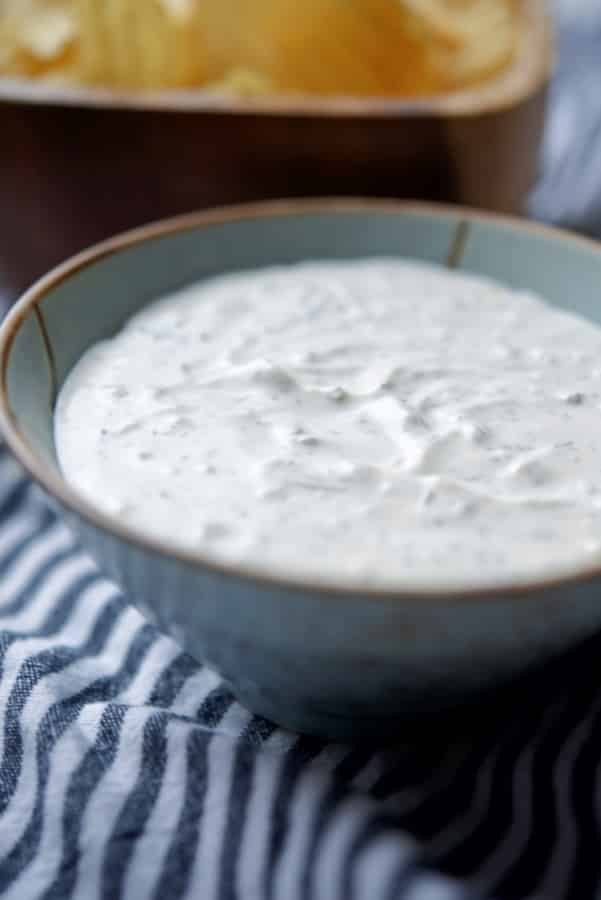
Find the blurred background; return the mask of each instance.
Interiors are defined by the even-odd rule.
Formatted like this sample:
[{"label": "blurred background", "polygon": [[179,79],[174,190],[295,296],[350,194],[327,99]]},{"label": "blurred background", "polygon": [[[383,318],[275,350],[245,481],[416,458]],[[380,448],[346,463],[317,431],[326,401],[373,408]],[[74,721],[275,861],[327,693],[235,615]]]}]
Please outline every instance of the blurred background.
[{"label": "blurred background", "polygon": [[530,211],[536,217],[584,231],[597,237],[601,236],[601,4],[596,0],[553,0],[552,9],[556,19],[558,48],[557,67],[551,87],[543,149],[538,183],[531,198]]},{"label": "blurred background", "polygon": [[[111,22],[97,12],[103,5],[81,0],[0,0],[0,297],[4,309],[32,281],[67,256],[118,231],[162,217],[216,204],[280,197],[345,194],[407,197],[455,202],[534,217],[601,236],[601,4],[598,0],[468,0],[458,4],[403,0],[404,18],[394,19],[389,0],[354,0],[346,8],[371,12],[336,20],[334,0],[312,0],[301,8],[287,0],[194,5],[197,0],[163,0],[162,4],[123,2],[129,17]],[[553,15],[558,51],[555,66],[545,15]],[[453,20],[422,10],[464,8]],[[198,23],[190,10],[217,9],[212,18]]]}]

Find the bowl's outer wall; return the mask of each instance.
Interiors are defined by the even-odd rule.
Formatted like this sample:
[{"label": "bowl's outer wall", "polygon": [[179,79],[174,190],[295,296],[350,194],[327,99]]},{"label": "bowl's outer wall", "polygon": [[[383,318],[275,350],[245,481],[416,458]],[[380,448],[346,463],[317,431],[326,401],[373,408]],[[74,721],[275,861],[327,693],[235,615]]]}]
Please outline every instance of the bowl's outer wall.
[{"label": "bowl's outer wall", "polygon": [[464,600],[385,599],[359,595],[346,598],[309,591],[297,592],[212,573],[128,545],[69,513],[68,518],[98,562],[121,583],[126,593],[152,622],[175,638],[189,653],[213,667],[249,708],[287,728],[335,740],[392,738],[411,722],[446,713],[475,696],[504,683],[593,632],[601,623],[601,601],[598,583],[582,583],[567,590],[551,589],[538,599],[517,600],[512,596]]},{"label": "bowl's outer wall", "polygon": [[57,106],[0,102],[0,283],[12,298],[45,271],[77,251],[115,233],[151,220],[213,205],[285,197],[316,196],[387,196],[455,202],[505,212],[519,212],[535,176],[544,115],[545,87],[509,108],[467,116],[401,115],[365,118],[360,116],[261,115]]},{"label": "bowl's outer wall", "polygon": [[[192,654],[214,666],[253,709],[289,727],[337,738],[372,736],[393,731],[407,716],[452,706],[470,693],[503,681],[592,633],[601,623],[600,580],[537,591],[535,596],[517,593],[461,598],[348,596],[280,587],[202,568],[122,540],[70,512],[67,516],[97,559],[160,626],[176,636]],[[41,458],[55,467],[51,399],[53,377],[59,385],[82,352],[92,343],[115,332],[124,320],[155,296],[196,278],[229,270],[321,256],[347,258],[369,255],[409,256],[443,264],[449,259],[463,221],[462,267],[544,295],[553,302],[601,322],[601,253],[586,244],[531,230],[515,229],[506,223],[468,218],[467,214],[349,209],[277,215],[194,228],[157,237],[104,257],[56,284],[41,300],[41,319],[31,311],[18,328],[8,359],[7,382],[10,405],[22,433]],[[54,363],[51,367],[40,325],[44,324]]]}]

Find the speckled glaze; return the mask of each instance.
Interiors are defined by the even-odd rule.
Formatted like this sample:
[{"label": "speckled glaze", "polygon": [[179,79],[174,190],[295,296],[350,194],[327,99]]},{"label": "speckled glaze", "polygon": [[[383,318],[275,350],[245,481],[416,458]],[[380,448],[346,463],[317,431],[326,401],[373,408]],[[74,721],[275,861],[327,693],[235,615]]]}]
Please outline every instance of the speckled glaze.
[{"label": "speckled glaze", "polygon": [[601,570],[578,572],[568,578],[505,589],[407,592],[334,590],[315,584],[278,580],[260,572],[220,567],[200,556],[173,553],[103,515],[74,495],[58,471],[53,445],[52,410],[57,390],[86,347],[113,333],[145,303],[188,282],[226,271],[311,258],[354,258],[367,255],[406,256],[455,266],[542,294],[552,302],[601,322],[601,248],[590,242],[537,227],[456,209],[361,201],[316,201],[242,208],[206,213],[160,224],[120,237],[65,264],[29,290],[5,322],[0,333],[0,419],[11,449],[69,521],[101,565],[121,583],[130,598],[161,628],[174,635],[191,654],[215,667],[247,706],[284,726],[337,739],[382,737],[396,733],[409,719],[440,713],[535,666],[601,627]]}]

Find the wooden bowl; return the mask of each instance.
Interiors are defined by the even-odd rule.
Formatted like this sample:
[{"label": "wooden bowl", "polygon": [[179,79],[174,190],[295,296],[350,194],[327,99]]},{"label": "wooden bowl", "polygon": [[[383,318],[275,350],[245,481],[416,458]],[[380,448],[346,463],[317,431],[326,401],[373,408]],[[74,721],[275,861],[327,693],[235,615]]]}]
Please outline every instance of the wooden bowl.
[{"label": "wooden bowl", "polygon": [[202,91],[151,94],[145,96],[0,79],[0,284],[11,297],[58,261],[110,234],[156,218],[218,204],[283,197],[331,195],[376,195],[450,201],[506,212],[520,212],[535,175],[543,122],[546,90],[552,68],[552,34],[546,0],[522,0],[522,43],[513,68],[486,86],[418,101],[291,97],[250,100],[220,98]]}]

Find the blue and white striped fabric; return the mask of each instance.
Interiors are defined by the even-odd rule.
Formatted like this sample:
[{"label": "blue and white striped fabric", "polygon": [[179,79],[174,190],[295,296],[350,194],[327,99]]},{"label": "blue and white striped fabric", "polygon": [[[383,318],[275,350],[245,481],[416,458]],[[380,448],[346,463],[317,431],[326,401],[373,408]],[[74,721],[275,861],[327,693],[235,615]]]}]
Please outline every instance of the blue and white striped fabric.
[{"label": "blue and white striped fabric", "polygon": [[[382,751],[336,746],[283,732],[243,710],[218,680],[142,619],[106,581],[0,447],[0,896],[14,900],[118,900],[522,900],[587,900],[601,895],[601,636],[587,643],[512,694],[500,695],[494,709],[470,711],[460,720],[433,723],[430,730]],[[601,234],[601,0],[568,0],[562,5],[564,58],[555,90],[542,181],[533,198],[533,214]]]}]

